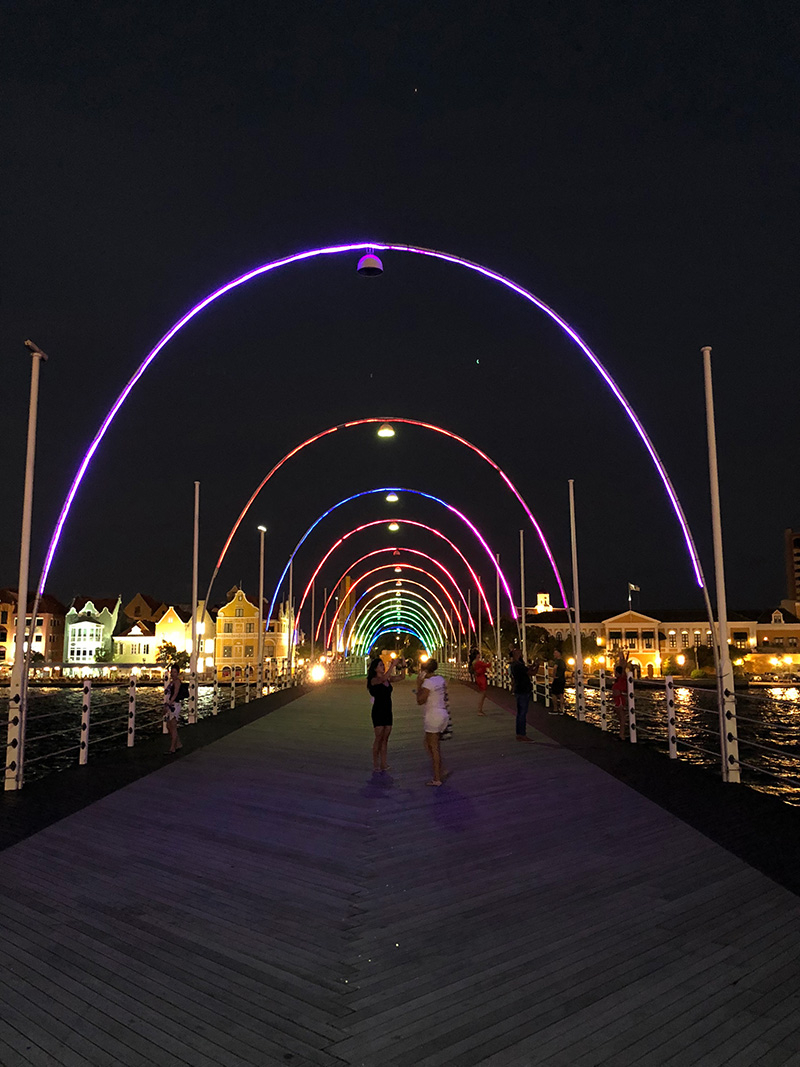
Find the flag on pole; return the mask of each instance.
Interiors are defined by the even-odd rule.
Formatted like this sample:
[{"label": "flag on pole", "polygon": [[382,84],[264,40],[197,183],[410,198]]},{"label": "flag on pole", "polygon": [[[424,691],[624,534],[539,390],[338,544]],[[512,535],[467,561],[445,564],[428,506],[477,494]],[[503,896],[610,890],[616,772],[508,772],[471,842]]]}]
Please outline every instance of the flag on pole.
[{"label": "flag on pole", "polygon": [[634,591],[639,592],[640,592],[640,587],[631,583],[628,583],[628,589],[629,593]]}]

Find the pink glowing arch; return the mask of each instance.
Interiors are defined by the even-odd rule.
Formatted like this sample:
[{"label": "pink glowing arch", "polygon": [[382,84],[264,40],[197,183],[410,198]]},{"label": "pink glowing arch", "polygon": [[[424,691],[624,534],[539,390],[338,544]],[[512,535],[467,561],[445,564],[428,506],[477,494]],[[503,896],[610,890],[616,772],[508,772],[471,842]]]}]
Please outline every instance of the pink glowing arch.
[{"label": "pink glowing arch", "polygon": [[[470,612],[467,600],[451,572],[438,560],[422,551],[403,546],[392,546],[374,550],[360,557],[354,561],[343,571],[324,604],[320,614],[315,633],[315,640],[318,640],[325,612],[341,583],[348,573],[364,560],[385,553],[407,553],[424,558],[438,567],[449,578],[460,597],[466,610],[472,630],[476,632],[475,624]],[[491,625],[495,625],[488,607],[488,601],[482,586],[478,583],[477,589],[487,608]],[[406,563],[398,562],[386,566],[395,566],[400,569],[408,568],[421,570],[433,578],[432,573]]]},{"label": "pink glowing arch", "polygon": [[[294,634],[298,632],[299,621],[303,607],[312,586],[320,570],[332,553],[353,535],[367,529],[380,525],[387,526],[387,519],[381,519],[362,524],[350,530],[337,540],[328,550],[313,573],[305,589],[297,610]],[[454,543],[437,529],[421,522],[403,519],[405,524],[426,529],[447,543],[457,553],[468,570],[473,581],[480,591],[490,619],[490,621],[492,617],[488,602],[478,577],[466,558]],[[322,611],[324,611],[331,599],[333,592],[328,598]]]},{"label": "pink glowing arch", "polygon": [[[404,589],[403,592],[408,593],[408,598],[414,604],[423,604],[427,610],[436,621],[441,631],[446,634],[449,628],[454,640],[457,640],[456,630],[452,622],[445,612],[443,617],[421,594]],[[386,609],[391,613],[393,605],[393,601],[398,599],[390,595],[390,589],[377,594],[364,604],[353,622],[353,630],[359,621],[374,610],[381,610]],[[327,643],[326,648],[331,646]],[[344,639],[342,634],[340,640]],[[369,607],[374,604],[374,608]]]},{"label": "pink glowing arch", "polygon": [[[184,314],[162,337],[141,363],[121,392],[103,420],[79,466],[63,504],[50,540],[38,588],[38,596],[42,593],[67,517],[90,462],[118,411],[147,368],[166,345],[186,324],[212,303],[227,293],[253,279],[288,265],[317,257],[369,250],[404,252],[433,258],[464,267],[504,286],[541,310],[568,335],[594,367],[624,410],[647,450],[661,480],[681,528],[698,584],[705,589],[703,573],[690,529],[677,495],[663,463],[636,413],[612,377],[588,345],[568,323],[544,302],[519,284],[489,268],[449,253],[406,244],[364,241],[307,250],[266,263],[241,275],[215,290]],[[568,602],[552,555],[532,514],[508,479],[503,475],[525,509],[538,532],[554,570],[565,606]]]},{"label": "pink glowing arch", "polygon": [[[379,571],[393,568],[393,564],[389,563],[372,569],[359,576],[350,586],[344,598],[340,598],[340,602],[335,609],[326,637],[326,647],[330,646],[330,639],[337,619],[345,602],[352,597],[354,589],[365,579]],[[460,632],[465,632],[465,627],[458,608],[451,595],[442,582],[423,568],[407,564],[403,567],[397,569],[413,570],[422,573],[438,584],[440,588],[449,601],[458,620]],[[406,583],[418,585],[428,590],[436,599],[443,611],[446,610],[436,594],[420,583],[409,579],[405,579]],[[368,591],[389,582],[403,581],[403,579],[387,579],[369,587]],[[469,622],[474,631],[474,626],[471,616],[468,616]],[[343,629],[347,626],[348,616],[343,625]],[[316,632],[318,637],[319,625]]]}]

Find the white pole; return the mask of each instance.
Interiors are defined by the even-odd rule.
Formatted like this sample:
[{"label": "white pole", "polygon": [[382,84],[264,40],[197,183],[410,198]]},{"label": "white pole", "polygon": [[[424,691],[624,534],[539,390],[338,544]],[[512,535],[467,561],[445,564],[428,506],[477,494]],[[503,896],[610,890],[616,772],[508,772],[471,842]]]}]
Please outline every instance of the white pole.
[{"label": "white pole", "polygon": [[290,561],[289,574],[288,600],[287,609],[289,624],[287,655],[287,671],[290,677],[292,672],[293,662],[294,626],[293,593],[293,560]]},{"label": "white pole", "polygon": [[520,576],[521,598],[521,625],[522,647],[522,655],[523,659],[527,664],[527,645],[526,622],[526,611],[525,572],[524,549],[524,530],[519,530],[520,544]]},{"label": "white pole", "polygon": [[502,671],[500,646],[501,638],[500,613],[500,574],[499,570],[500,556],[498,553],[496,557],[498,566],[496,576],[496,648],[498,663],[497,668],[498,672]]},{"label": "white pole", "polygon": [[260,542],[259,572],[258,631],[258,644],[257,648],[258,662],[257,680],[258,684],[258,695],[261,696],[263,692],[264,664],[264,619],[263,612],[264,590],[264,571],[265,537],[266,530],[265,526],[259,526]]},{"label": "white pole", "polygon": [[324,588],[323,593],[323,639],[323,652],[327,653],[327,607],[328,597],[327,588]]},{"label": "white pole", "polygon": [[711,346],[704,346],[701,350],[703,354],[712,518],[718,620],[716,637],[719,663],[718,690],[720,695],[719,703],[722,769],[723,780],[736,783],[740,781],[736,716],[736,705],[733,674],[728,643],[728,622],[725,584],[715,425],[711,363]]},{"label": "white pole", "polygon": [[[38,390],[40,363],[49,357],[32,342],[26,339],[25,344],[32,358],[28,416],[28,426],[17,598],[16,642],[10,684],[5,783],[5,790],[16,790],[22,788],[26,724],[27,696],[27,681],[25,645],[33,488],[38,402]],[[35,629],[35,618],[32,612],[29,641],[32,646]]]},{"label": "white pole", "polygon": [[574,480],[569,479],[569,491],[571,532],[573,580],[574,614],[573,618],[575,661],[576,712],[579,720],[585,720],[585,698],[583,676],[583,661],[580,631],[580,610],[577,547],[574,493]]},{"label": "white pole", "polygon": [[314,631],[315,621],[315,584],[312,580],[311,595],[311,618],[310,641],[310,661],[313,667],[315,651],[315,635]]},{"label": "white pole", "polygon": [[199,493],[200,485],[199,481],[194,481],[194,508],[192,594],[191,650],[190,663],[190,693],[188,719],[189,724],[197,722],[197,664],[198,658],[197,649],[198,627],[197,623],[198,607],[198,561],[199,539]]},{"label": "white pole", "polygon": [[[478,649],[480,658],[483,659],[482,642],[482,614],[483,604],[479,588],[476,592],[477,606],[477,617],[478,631],[477,635],[478,641]],[[478,581],[480,586],[480,576],[478,576]]]}]

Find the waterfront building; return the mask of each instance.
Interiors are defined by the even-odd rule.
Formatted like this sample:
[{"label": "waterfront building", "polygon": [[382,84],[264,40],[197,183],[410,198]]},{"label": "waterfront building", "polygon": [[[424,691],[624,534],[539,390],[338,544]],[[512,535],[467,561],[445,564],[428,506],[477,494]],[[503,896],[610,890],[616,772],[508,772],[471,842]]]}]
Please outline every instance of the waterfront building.
[{"label": "waterfront building", "polygon": [[[241,675],[247,668],[256,669],[258,657],[258,606],[248,599],[241,588],[236,587],[228,593],[229,601],[218,610],[215,629],[216,641],[215,654],[216,666],[224,679],[234,674]],[[277,618],[270,620],[265,632],[264,655],[268,668],[278,669],[280,661],[285,661],[288,655],[290,620],[288,605],[280,604]],[[262,609],[265,614],[269,604],[265,601]]]},{"label": "waterfront building", "polygon": [[[46,593],[40,598],[35,621],[31,628],[33,605],[36,594],[28,592],[26,609],[26,636],[30,635],[33,628],[33,640],[32,654],[40,653],[45,664],[61,663],[63,650],[66,607],[55,598]],[[16,589],[2,588],[0,592],[0,672],[6,673],[14,663],[18,598]]]},{"label": "waterfront building", "polygon": [[157,640],[155,630],[155,623],[143,620],[131,623],[114,634],[114,661],[128,665],[137,664],[155,665],[156,661]]},{"label": "waterfront building", "polygon": [[157,622],[167,610],[168,605],[164,602],[142,593],[137,593],[123,608],[123,613],[129,620],[136,621]]},{"label": "waterfront building", "polygon": [[787,588],[787,597],[793,609],[793,614],[800,614],[800,530],[785,529],[785,557]]},{"label": "waterfront building", "polygon": [[121,607],[121,595],[115,599],[75,597],[66,614],[63,653],[64,667],[69,667],[111,661],[114,653],[113,635],[117,625]]},{"label": "waterfront building", "polygon": [[[592,660],[586,667],[611,669],[623,656],[638,675],[652,677],[664,673],[664,667],[689,671],[700,666],[702,648],[713,648],[713,634],[705,611],[661,610],[651,615],[631,609],[615,615],[604,612],[582,612],[581,633],[584,645],[584,656]],[[800,673],[800,618],[782,605],[770,610],[729,611],[727,638],[734,664],[748,674]],[[557,642],[573,643],[567,612],[563,608],[540,613],[531,608],[526,610],[527,624],[543,627]],[[587,638],[594,640],[598,651],[589,657],[585,648]]]}]

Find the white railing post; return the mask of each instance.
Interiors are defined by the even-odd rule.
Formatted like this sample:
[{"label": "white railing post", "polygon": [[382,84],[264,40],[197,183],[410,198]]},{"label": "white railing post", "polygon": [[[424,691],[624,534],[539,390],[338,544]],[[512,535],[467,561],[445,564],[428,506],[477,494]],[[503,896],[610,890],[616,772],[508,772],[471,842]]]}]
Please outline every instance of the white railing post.
[{"label": "white railing post", "polygon": [[585,721],[585,686],[582,669],[578,667],[578,662],[576,658],[576,665],[574,675],[575,687],[576,693],[575,697],[576,705],[576,716],[579,721]]},{"label": "white railing post", "polygon": [[217,670],[215,667],[214,671],[213,694],[212,711],[213,715],[217,715],[219,712],[219,679]]},{"label": "white railing post", "polygon": [[634,678],[632,670],[627,670],[627,702],[629,735],[629,739],[632,744],[637,742],[636,732],[635,703],[634,694]]},{"label": "white railing post", "polygon": [[670,759],[678,759],[677,744],[677,737],[675,713],[674,690],[674,681],[672,676],[667,676],[665,680],[665,702],[667,721],[667,736],[669,748],[669,755]]},{"label": "white railing post", "polygon": [[83,679],[83,694],[81,724],[80,743],[79,762],[82,766],[87,763],[88,757],[90,717],[91,697],[91,681],[88,677]]},{"label": "white railing post", "polygon": [[245,668],[245,696],[244,701],[247,705],[250,701],[250,673],[249,666]]},{"label": "white railing post", "polygon": [[134,745],[135,735],[136,706],[136,683],[135,676],[132,672],[128,690],[128,698],[129,702],[128,711],[127,747],[131,747]]},{"label": "white railing post", "polygon": [[549,709],[551,705],[550,676],[550,672],[549,665],[545,659],[544,666],[544,701],[545,707]]},{"label": "white railing post", "polygon": [[231,710],[235,708],[236,704],[236,685],[235,674],[233,671],[231,675],[230,694],[230,706]]},{"label": "white railing post", "polygon": [[606,676],[605,671],[602,667],[599,671],[599,685],[600,707],[600,729],[606,732],[608,728],[607,707],[608,701],[606,687]]}]

